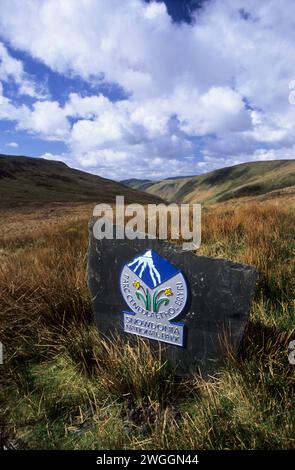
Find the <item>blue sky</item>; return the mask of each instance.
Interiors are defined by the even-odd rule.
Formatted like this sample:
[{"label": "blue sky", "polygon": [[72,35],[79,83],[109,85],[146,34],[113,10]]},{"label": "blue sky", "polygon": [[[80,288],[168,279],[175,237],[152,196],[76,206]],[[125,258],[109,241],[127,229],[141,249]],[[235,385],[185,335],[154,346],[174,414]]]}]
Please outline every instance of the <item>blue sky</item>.
[{"label": "blue sky", "polygon": [[73,167],[115,179],[135,177],[153,179],[171,176],[195,174],[246,161],[294,158],[295,106],[289,102],[290,82],[295,78],[294,27],[295,3],[291,0],[259,0],[168,0],[164,1],[121,0],[26,0],[0,0],[0,153],[27,155],[63,161]]}]

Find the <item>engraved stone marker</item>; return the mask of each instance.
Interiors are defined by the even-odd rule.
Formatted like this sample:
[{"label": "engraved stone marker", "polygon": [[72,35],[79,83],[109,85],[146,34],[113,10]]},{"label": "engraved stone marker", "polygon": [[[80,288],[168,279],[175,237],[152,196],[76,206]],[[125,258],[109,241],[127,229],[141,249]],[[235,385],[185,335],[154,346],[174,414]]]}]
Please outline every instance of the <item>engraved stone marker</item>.
[{"label": "engraved stone marker", "polygon": [[256,279],[256,271],[254,267],[225,260],[198,256],[190,252],[184,251],[178,246],[163,240],[155,239],[96,239],[93,234],[93,225],[96,219],[92,219],[89,228],[88,281],[98,330],[108,338],[112,338],[115,332],[121,335],[128,341],[132,341],[137,335],[145,338],[154,346],[161,345],[164,354],[177,374],[184,375],[200,371],[204,374],[213,373],[222,362],[224,355],[224,347],[223,343],[225,335],[236,351],[240,343],[249,312]]}]

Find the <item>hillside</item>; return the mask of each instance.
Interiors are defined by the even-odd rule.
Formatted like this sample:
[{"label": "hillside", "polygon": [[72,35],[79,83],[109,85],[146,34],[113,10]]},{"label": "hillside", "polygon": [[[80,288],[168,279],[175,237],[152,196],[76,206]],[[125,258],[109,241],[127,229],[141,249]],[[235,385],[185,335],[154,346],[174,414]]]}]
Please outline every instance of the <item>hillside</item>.
[{"label": "hillside", "polygon": [[257,196],[265,194],[285,188],[295,186],[295,160],[276,160],[274,161],[267,161],[246,163],[224,168],[200,175],[191,177],[173,178],[163,180],[150,185],[146,189],[147,192],[161,197],[171,202],[195,202],[210,203],[223,202],[231,199],[249,196]]},{"label": "hillside", "polygon": [[142,191],[147,191],[145,190],[156,182],[148,179],[144,179],[130,178],[132,179],[121,180],[120,183],[128,187]]},{"label": "hillside", "polygon": [[65,163],[36,158],[21,156],[16,156],[0,155],[0,190],[1,196],[0,207],[4,207],[30,205],[40,205],[48,203],[65,202],[78,203],[91,202],[95,203],[102,202],[115,202],[116,195],[124,195],[126,202],[131,202],[152,203],[159,202],[159,198],[149,194],[140,192],[116,182],[94,175],[68,167]]}]

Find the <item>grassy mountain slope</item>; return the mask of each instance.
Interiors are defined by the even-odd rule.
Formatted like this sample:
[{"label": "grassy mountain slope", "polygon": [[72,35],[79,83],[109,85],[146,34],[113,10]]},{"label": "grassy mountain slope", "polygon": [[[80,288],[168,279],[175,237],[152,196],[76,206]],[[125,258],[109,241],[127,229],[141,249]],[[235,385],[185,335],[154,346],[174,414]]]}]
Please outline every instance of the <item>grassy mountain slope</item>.
[{"label": "grassy mountain slope", "polygon": [[253,162],[241,164],[213,171],[205,174],[189,177],[165,179],[148,187],[146,191],[152,194],[157,195],[171,202],[197,202],[208,203],[223,202],[234,198],[238,198],[246,196],[255,196],[288,187],[295,186],[295,160],[278,160],[274,161]]},{"label": "grassy mountain slope", "polygon": [[154,181],[148,179],[144,179],[130,178],[132,179],[121,180],[120,183],[128,187],[132,187],[131,188],[143,191],[146,191],[148,187],[149,187],[155,183]]},{"label": "grassy mountain slope", "polygon": [[60,202],[114,202],[116,195],[124,195],[126,202],[136,202],[147,203],[160,201],[157,197],[134,190],[114,181],[73,169],[62,162],[51,161],[42,159],[29,157],[0,155],[0,188],[1,198],[0,207],[18,206],[28,204],[41,205],[45,203]]}]

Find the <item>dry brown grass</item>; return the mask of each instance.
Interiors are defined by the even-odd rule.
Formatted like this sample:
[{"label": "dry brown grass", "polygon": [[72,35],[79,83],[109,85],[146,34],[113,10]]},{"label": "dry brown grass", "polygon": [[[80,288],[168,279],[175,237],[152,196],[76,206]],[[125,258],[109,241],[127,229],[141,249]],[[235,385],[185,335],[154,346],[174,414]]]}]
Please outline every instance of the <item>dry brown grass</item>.
[{"label": "dry brown grass", "polygon": [[202,233],[202,245],[199,253],[218,257],[227,258],[256,266],[259,273],[258,293],[278,300],[288,300],[294,298],[294,286],[293,282],[295,271],[294,265],[295,253],[295,212],[286,207],[271,202],[263,203],[249,202],[232,207],[221,205],[205,211],[203,218]]},{"label": "dry brown grass", "polygon": [[199,377],[183,380],[177,379],[162,360],[159,353],[152,352],[145,342],[139,340],[136,348],[125,345],[116,337],[111,345],[100,338],[93,323],[86,279],[87,225],[90,210],[89,206],[77,207],[73,210],[67,206],[64,217],[60,207],[52,211],[5,214],[2,223],[3,239],[0,274],[0,338],[4,345],[5,362],[0,380],[2,385],[0,422],[3,440],[14,435],[20,447],[39,448],[242,448],[294,448],[294,366],[289,365],[287,358],[289,341],[294,338],[294,248],[295,214],[287,208],[269,202],[244,204],[234,207],[227,205],[203,210],[203,240],[200,252],[206,255],[223,257],[256,265],[260,275],[256,297],[239,357],[231,357],[215,378],[208,382]]}]

